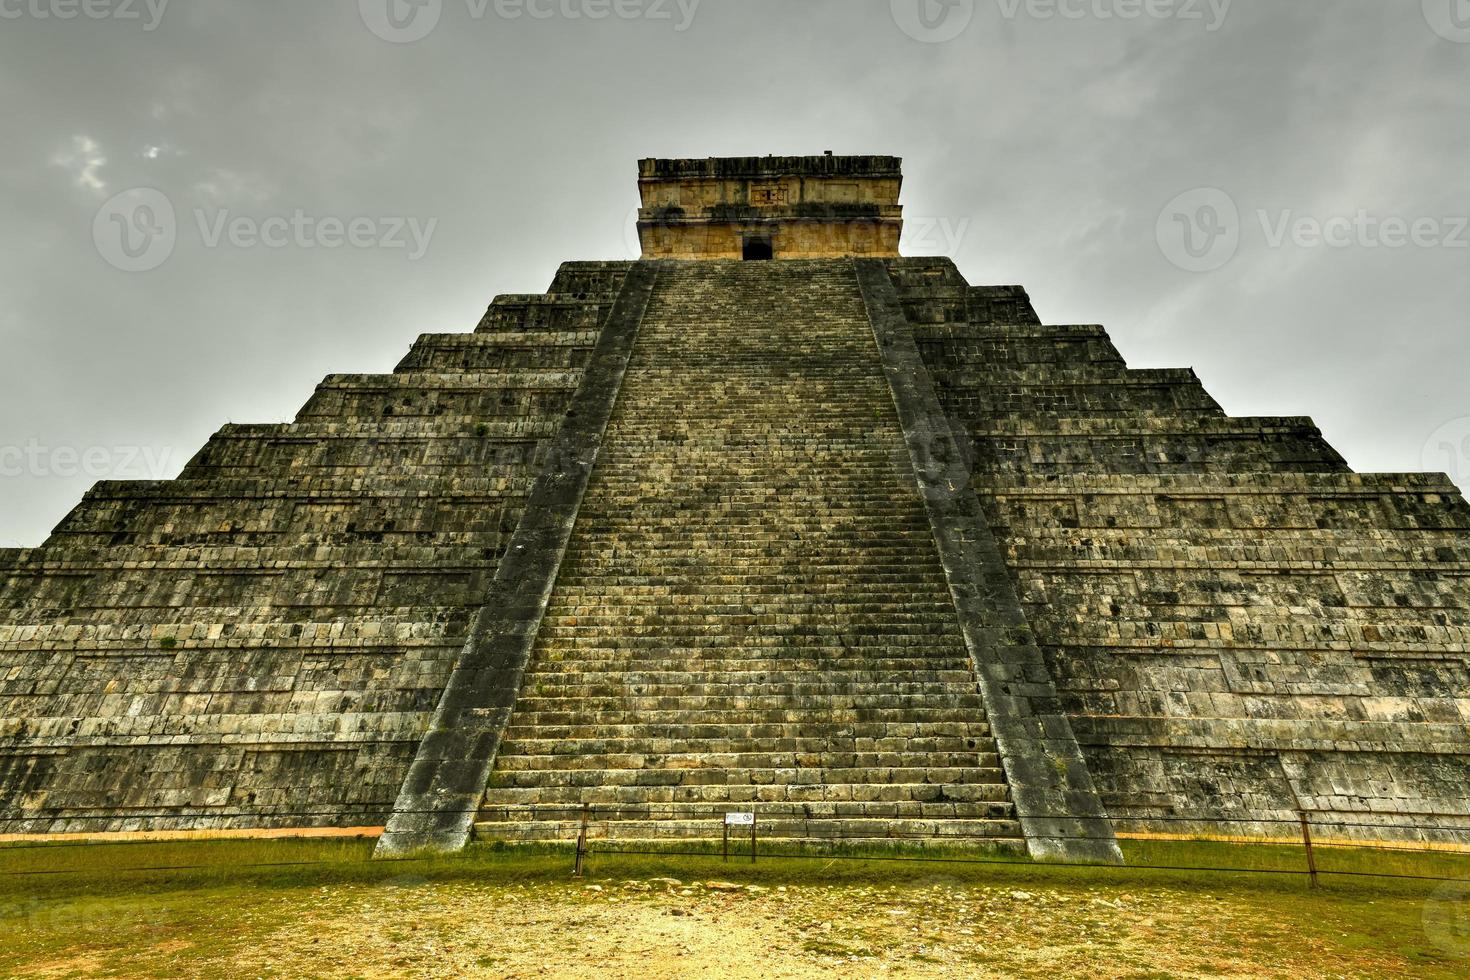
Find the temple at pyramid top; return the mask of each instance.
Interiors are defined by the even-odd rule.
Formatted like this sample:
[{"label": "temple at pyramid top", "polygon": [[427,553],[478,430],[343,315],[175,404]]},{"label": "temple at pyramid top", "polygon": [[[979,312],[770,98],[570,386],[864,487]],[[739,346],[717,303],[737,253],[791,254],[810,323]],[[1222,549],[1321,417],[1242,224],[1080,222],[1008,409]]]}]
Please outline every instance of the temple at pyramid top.
[{"label": "temple at pyramid top", "polygon": [[829,153],[821,156],[682,159],[647,159],[640,161],[640,208],[638,226],[643,258],[704,259],[787,259],[855,256],[897,257],[902,225],[902,210],[899,201],[902,182],[901,159],[887,156],[835,156]]}]

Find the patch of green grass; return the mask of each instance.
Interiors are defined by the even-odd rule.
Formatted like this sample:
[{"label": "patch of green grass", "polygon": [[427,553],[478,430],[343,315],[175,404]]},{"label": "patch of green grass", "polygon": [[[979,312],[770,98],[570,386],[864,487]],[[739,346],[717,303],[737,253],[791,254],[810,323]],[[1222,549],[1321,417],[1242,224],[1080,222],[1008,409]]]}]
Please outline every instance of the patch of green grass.
[{"label": "patch of green grass", "polygon": [[233,885],[285,889],[316,885],[395,882],[462,877],[491,878],[506,882],[565,879],[571,867],[570,850],[559,845],[514,847],[475,846],[463,854],[396,861],[373,861],[374,840],[361,838],[307,839],[241,840],[76,844],[0,845],[0,903],[21,898],[46,899],[78,894],[93,896],[132,896],[171,891],[209,890]]},{"label": "patch of green grass", "polygon": [[[1440,882],[1403,880],[1391,876],[1416,876],[1432,879],[1470,878],[1470,854],[1448,851],[1428,851],[1388,846],[1349,847],[1318,844],[1314,850],[1320,883],[1344,889],[1381,891],[1405,888],[1411,892],[1435,889]],[[1308,867],[1305,848],[1299,844],[1247,844],[1211,841],[1123,841],[1122,845],[1129,868],[1236,869],[1262,877],[1305,878]],[[1180,871],[1172,872],[1204,882],[1227,871]]]},{"label": "patch of green grass", "polygon": [[[718,842],[661,847],[644,844],[594,842],[587,860],[588,874],[726,879],[746,883],[902,883],[943,878],[961,882],[1001,882],[1123,887],[1145,883],[1197,884],[1208,889],[1247,879],[1253,888],[1306,890],[1304,851],[1300,845],[1249,845],[1202,841],[1124,841],[1124,868],[1039,864],[1010,852],[925,844],[803,846],[775,841],[761,844],[758,864],[733,848],[728,863],[720,858]],[[371,838],[338,838],[75,844],[0,845],[0,896],[58,893],[81,889],[92,895],[131,894],[152,888],[195,888],[247,881],[260,887],[290,887],[312,883],[385,882],[411,877],[431,878],[488,877],[507,882],[565,880],[574,858],[570,844],[476,844],[457,855],[374,862]],[[1316,856],[1323,887],[1342,893],[1429,892],[1441,882],[1365,877],[1370,874],[1425,876],[1440,879],[1470,878],[1470,855],[1451,852],[1418,852],[1364,848],[1318,847]]]}]

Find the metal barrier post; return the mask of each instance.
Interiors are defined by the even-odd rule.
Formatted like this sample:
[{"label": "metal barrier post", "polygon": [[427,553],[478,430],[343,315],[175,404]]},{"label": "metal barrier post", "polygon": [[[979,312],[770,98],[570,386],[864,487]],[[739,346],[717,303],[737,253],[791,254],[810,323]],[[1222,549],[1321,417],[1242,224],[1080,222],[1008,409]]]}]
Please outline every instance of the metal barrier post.
[{"label": "metal barrier post", "polygon": [[1318,872],[1316,864],[1308,816],[1305,811],[1298,811],[1300,820],[1311,884],[1313,888],[1319,887]]},{"label": "metal barrier post", "polygon": [[577,843],[574,873],[574,877],[579,878],[584,875],[584,864],[590,816],[590,804],[583,803],[580,828]]},{"label": "metal barrier post", "polygon": [[751,827],[751,863],[755,864],[757,860],[757,821],[752,818]]}]

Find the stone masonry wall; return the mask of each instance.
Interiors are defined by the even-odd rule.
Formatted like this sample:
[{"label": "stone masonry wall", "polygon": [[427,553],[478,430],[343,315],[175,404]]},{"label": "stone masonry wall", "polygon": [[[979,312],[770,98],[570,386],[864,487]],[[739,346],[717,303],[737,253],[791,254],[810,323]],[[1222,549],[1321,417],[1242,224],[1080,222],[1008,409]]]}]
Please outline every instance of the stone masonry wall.
[{"label": "stone masonry wall", "polygon": [[290,425],[225,426],[172,482],[98,484],[40,548],[0,555],[0,833],[383,825],[497,565],[626,273],[627,262],[563,265],[548,295],[497,298],[474,334],[423,335],[392,375],[329,376]]},{"label": "stone masonry wall", "polygon": [[824,156],[682,159],[649,159],[640,161],[639,185],[641,204],[638,227],[644,259],[741,259],[749,236],[768,241],[776,259],[815,259],[857,255],[897,257],[902,228],[901,161],[891,156]]},{"label": "stone masonry wall", "polygon": [[1322,835],[1431,839],[1470,838],[1470,506],[1442,475],[1355,475],[1308,420],[1228,418],[1188,370],[1129,370],[1099,326],[1043,326],[1019,287],[970,288],[947,260],[898,260],[888,265],[954,428],[968,435],[973,478],[1100,790],[1120,831],[1294,834],[1297,810],[1309,812]]}]

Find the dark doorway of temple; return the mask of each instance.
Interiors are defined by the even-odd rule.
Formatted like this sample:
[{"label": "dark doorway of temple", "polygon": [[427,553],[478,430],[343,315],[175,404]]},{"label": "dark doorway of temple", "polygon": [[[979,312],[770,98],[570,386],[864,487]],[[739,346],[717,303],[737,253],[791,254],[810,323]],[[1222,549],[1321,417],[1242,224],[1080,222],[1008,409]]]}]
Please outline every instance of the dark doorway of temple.
[{"label": "dark doorway of temple", "polygon": [[770,260],[774,259],[773,245],[771,240],[767,238],[748,238],[744,240],[743,257],[744,261]]}]

